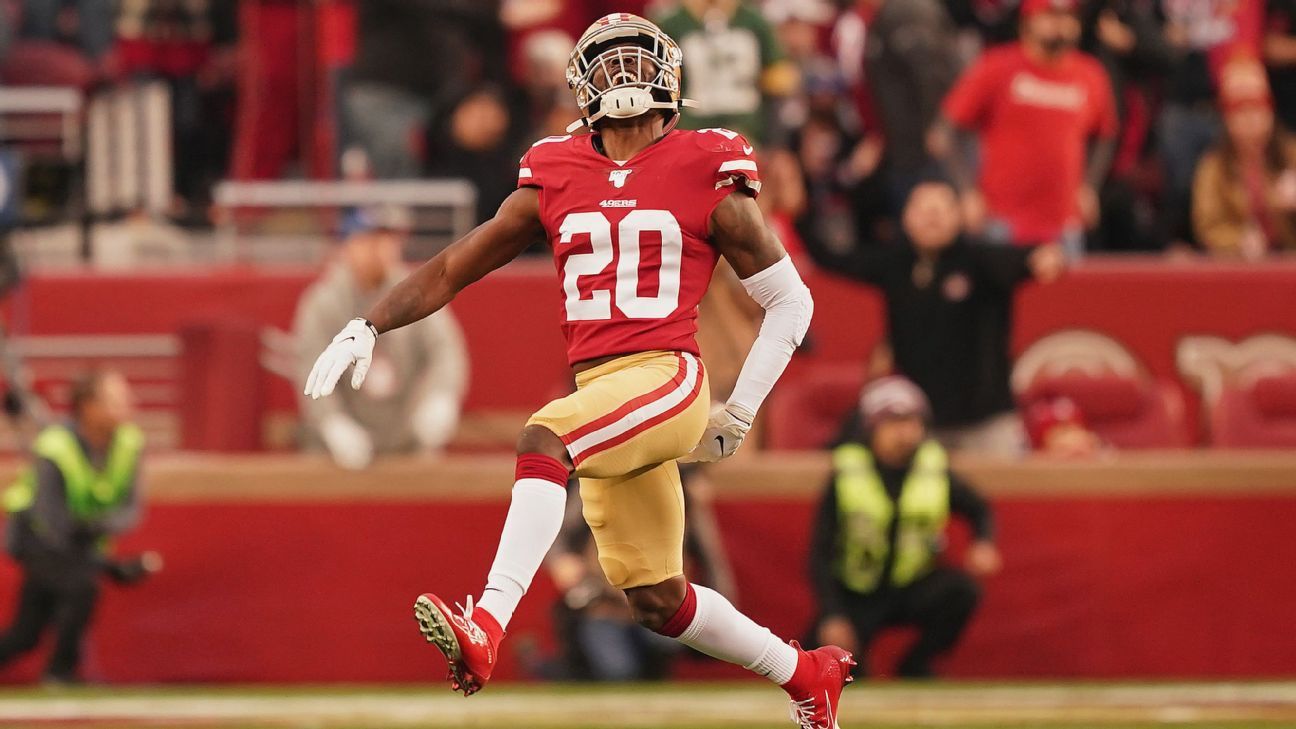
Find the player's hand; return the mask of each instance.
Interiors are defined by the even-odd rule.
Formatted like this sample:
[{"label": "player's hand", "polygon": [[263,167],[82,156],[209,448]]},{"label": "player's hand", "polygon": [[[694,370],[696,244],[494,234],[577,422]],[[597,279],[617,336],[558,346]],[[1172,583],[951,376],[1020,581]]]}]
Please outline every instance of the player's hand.
[{"label": "player's hand", "polygon": [[831,616],[824,619],[819,626],[816,637],[820,645],[834,645],[852,653],[858,653],[857,637],[851,622],[845,616]]},{"label": "player's hand", "polygon": [[987,577],[998,573],[1002,568],[1002,558],[997,548],[991,541],[977,541],[969,546],[965,558],[965,566],[972,575],[978,577]]},{"label": "player's hand", "polygon": [[754,415],[737,406],[728,405],[712,414],[707,427],[700,441],[680,462],[717,462],[732,455],[742,443],[754,419]]},{"label": "player's hand", "polygon": [[347,368],[354,364],[351,385],[355,390],[360,387],[370,366],[377,334],[373,327],[363,318],[355,318],[349,322],[318,357],[307,379],[304,394],[314,399],[331,394],[341,376]]}]

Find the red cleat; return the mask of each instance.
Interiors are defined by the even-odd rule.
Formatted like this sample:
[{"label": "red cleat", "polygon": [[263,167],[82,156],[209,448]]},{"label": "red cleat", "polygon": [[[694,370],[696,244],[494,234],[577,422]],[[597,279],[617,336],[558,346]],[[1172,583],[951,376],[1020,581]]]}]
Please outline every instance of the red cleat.
[{"label": "red cleat", "polygon": [[435,595],[427,593],[417,597],[414,612],[421,632],[428,643],[432,643],[446,658],[449,668],[448,679],[453,690],[462,692],[468,696],[480,690],[489,680],[497,659],[497,646],[503,633],[494,618],[484,611],[478,610],[475,617],[471,597],[468,598],[468,607],[454,611]]},{"label": "red cleat", "polygon": [[790,697],[791,719],[802,729],[839,729],[838,718],[838,706],[841,693],[845,685],[853,681],[849,671],[856,663],[850,653],[836,646],[826,646],[810,651],[803,651],[795,640],[790,644],[800,652],[798,665],[792,680],[784,686]]}]

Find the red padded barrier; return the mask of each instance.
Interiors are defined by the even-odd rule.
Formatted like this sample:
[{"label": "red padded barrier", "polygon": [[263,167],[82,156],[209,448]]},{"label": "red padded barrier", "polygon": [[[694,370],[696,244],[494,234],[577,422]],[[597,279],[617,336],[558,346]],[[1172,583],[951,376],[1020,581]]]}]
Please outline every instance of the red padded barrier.
[{"label": "red padded barrier", "polygon": [[261,420],[264,404],[261,392],[259,330],[255,325],[231,320],[218,320],[213,322],[194,322],[182,326],[180,334],[181,344],[180,391],[183,395],[182,405],[178,408],[181,426],[181,447],[192,450],[247,451],[259,449],[261,439]]},{"label": "red padded barrier", "polygon": [[[156,504],[126,548],[158,548],[167,557],[167,568],[153,582],[131,590],[108,589],[88,656],[91,677],[115,681],[439,681],[445,666],[418,636],[410,611],[414,596],[431,588],[453,598],[480,589],[506,509],[505,502],[321,503]],[[1292,556],[1290,525],[1296,522],[1296,494],[1210,497],[1004,498],[997,504],[1006,571],[986,584],[985,606],[947,668],[952,676],[985,678],[1278,676],[1296,674],[1296,631],[1291,630],[1291,605],[1296,604],[1296,582],[1281,568]],[[803,498],[719,502],[718,518],[735,567],[744,610],[787,637],[799,636],[812,616],[804,563],[813,504]],[[512,624],[500,677],[517,677],[513,651],[523,634],[546,635],[553,589],[542,574]],[[8,618],[16,586],[14,570],[6,564],[0,572],[0,618]],[[31,680],[40,667],[31,659],[0,672],[0,681]],[[741,671],[688,666],[688,672],[732,676]]]},{"label": "red padded barrier", "polygon": [[[1212,334],[1234,340],[1269,331],[1296,336],[1296,261],[1270,260],[1263,265],[1187,263],[1158,259],[1089,260],[1051,286],[1027,285],[1018,296],[1013,347],[1018,352],[1045,335],[1066,328],[1088,328],[1107,334],[1125,345],[1156,379],[1178,380],[1174,349],[1184,335]],[[128,275],[36,274],[6,307],[19,317],[12,322],[17,332],[39,334],[177,332],[183,321],[214,316],[250,320],[287,329],[297,300],[313,274],[305,270],[277,269],[270,271],[236,268],[202,272]],[[452,307],[464,326],[473,366],[467,404],[470,409],[531,410],[548,400],[555,389],[570,381],[556,320],[561,301],[550,261],[521,261],[494,273],[459,295]],[[860,363],[883,334],[880,298],[864,287],[811,270],[805,276],[816,298],[816,316],[810,336],[811,346],[792,361],[787,378],[792,378],[814,363]],[[263,372],[267,409],[290,410],[295,407],[295,384]],[[1197,432],[1195,399],[1188,398],[1189,432]],[[85,301],[112,302],[106,306],[86,307]]]}]

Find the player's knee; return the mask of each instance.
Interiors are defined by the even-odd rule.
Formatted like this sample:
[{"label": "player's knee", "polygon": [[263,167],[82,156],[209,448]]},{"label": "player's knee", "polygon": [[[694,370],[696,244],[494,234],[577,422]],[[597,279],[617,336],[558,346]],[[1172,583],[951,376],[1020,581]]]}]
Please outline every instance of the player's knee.
[{"label": "player's knee", "polygon": [[540,425],[528,425],[522,431],[517,443],[517,455],[535,454],[542,455],[552,458],[570,469],[572,464],[570,458],[562,441],[555,433]]},{"label": "player's knee", "polygon": [[649,586],[632,588],[625,590],[635,620],[644,627],[658,633],[676,613],[685,599],[688,583],[680,577]]}]

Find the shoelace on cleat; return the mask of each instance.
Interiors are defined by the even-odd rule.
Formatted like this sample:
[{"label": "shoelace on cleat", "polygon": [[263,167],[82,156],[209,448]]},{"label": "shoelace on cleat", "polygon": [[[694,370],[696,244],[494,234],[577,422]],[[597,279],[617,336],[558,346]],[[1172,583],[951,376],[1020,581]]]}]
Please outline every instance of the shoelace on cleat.
[{"label": "shoelace on cleat", "polygon": [[816,716],[815,697],[809,697],[804,700],[790,700],[790,714],[792,721],[802,729],[826,729],[819,724]]},{"label": "shoelace on cleat", "polygon": [[471,619],[472,614],[474,607],[474,601],[471,594],[466,597],[466,607],[457,602],[455,604],[464,618],[467,619]]}]

